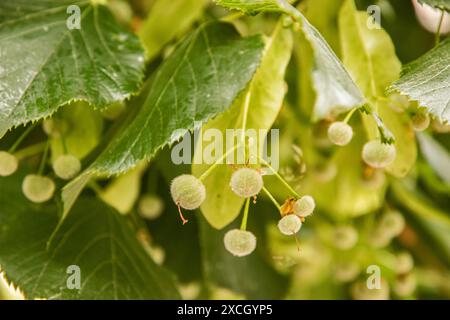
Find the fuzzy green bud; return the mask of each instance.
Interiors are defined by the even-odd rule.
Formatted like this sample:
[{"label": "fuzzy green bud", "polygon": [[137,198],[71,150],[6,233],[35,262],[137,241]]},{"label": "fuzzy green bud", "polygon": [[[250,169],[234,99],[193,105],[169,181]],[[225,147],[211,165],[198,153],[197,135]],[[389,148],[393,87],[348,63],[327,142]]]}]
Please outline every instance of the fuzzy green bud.
[{"label": "fuzzy green bud", "polygon": [[333,241],[336,248],[343,250],[347,250],[353,248],[356,244],[358,240],[358,232],[353,227],[349,226],[339,226],[334,229],[333,236]]},{"label": "fuzzy green bud", "polygon": [[387,233],[392,237],[395,237],[401,234],[401,233],[404,229],[405,225],[405,221],[403,216],[402,215],[402,214],[397,211],[393,210],[390,210],[385,213],[382,216],[379,222],[379,228],[383,230]]},{"label": "fuzzy green bud", "polygon": [[353,131],[351,126],[344,122],[338,121],[331,124],[328,129],[328,137],[332,143],[339,146],[343,146],[348,144],[351,140],[353,135]]},{"label": "fuzzy green bud", "polygon": [[303,196],[294,203],[294,213],[299,216],[302,217],[306,217],[312,214],[315,208],[315,202],[313,197],[308,195],[304,195],[306,196]]},{"label": "fuzzy green bud", "polygon": [[9,176],[13,174],[17,171],[18,167],[18,162],[17,158],[13,155],[9,153],[4,151],[0,151],[0,176]]},{"label": "fuzzy green bud", "polygon": [[54,161],[53,165],[53,169],[56,175],[61,179],[68,180],[76,176],[80,172],[81,168],[81,163],[79,159],[72,155],[61,155]]},{"label": "fuzzy green bud", "polygon": [[174,202],[181,207],[188,210],[194,210],[198,208],[203,202],[205,200],[206,194],[205,186],[203,184],[199,179],[192,175],[183,174],[177,177],[172,181],[170,190]]},{"label": "fuzzy green bud", "polygon": [[250,254],[255,250],[256,246],[256,238],[253,233],[244,230],[234,229],[227,232],[224,237],[224,243],[226,250],[235,256],[241,257],[246,256]]},{"label": "fuzzy green bud", "polygon": [[157,219],[161,214],[164,208],[164,204],[162,200],[158,197],[154,195],[145,195],[139,200],[138,207],[138,211],[140,215],[144,218],[151,220]]},{"label": "fuzzy green bud", "polygon": [[25,176],[22,185],[22,191],[26,198],[33,202],[38,203],[46,202],[52,198],[55,191],[55,186],[54,182],[50,178],[43,176],[32,174]]},{"label": "fuzzy green bud", "polygon": [[300,229],[302,225],[302,223],[300,219],[297,215],[293,214],[289,214],[280,219],[278,223],[278,228],[282,234],[287,235],[293,235],[297,233]]},{"label": "fuzzy green bud", "polygon": [[246,198],[254,196],[258,194],[261,190],[263,186],[263,181],[262,176],[257,170],[249,168],[241,168],[233,173],[230,182],[230,186],[233,192],[238,196]]},{"label": "fuzzy green bud", "polygon": [[380,140],[373,140],[366,143],[363,148],[362,153],[362,157],[365,163],[374,168],[384,168],[388,166],[394,162],[396,155],[396,150],[395,146],[387,144],[383,144]]}]

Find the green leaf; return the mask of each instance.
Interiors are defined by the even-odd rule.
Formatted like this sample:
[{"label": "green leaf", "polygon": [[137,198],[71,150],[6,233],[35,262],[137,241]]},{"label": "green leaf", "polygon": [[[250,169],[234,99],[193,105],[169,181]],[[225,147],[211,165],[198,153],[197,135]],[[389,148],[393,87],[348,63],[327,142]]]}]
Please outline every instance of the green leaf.
[{"label": "green leaf", "polygon": [[163,47],[172,40],[186,32],[193,23],[201,17],[206,3],[204,0],[172,0],[169,5],[167,0],[158,0],[153,5],[139,32],[139,36],[146,50],[146,57],[150,60],[156,56]]},{"label": "green leaf", "polygon": [[174,131],[178,129],[190,130],[226,110],[250,81],[260,62],[264,44],[260,36],[241,38],[231,25],[222,23],[204,25],[184,39],[173,54],[165,61],[156,74],[149,92],[143,105],[137,115],[125,129],[119,133],[91,167],[91,171],[101,174],[116,174],[126,171],[136,165],[140,160],[149,159],[162,147],[180,138],[181,134],[173,136]]},{"label": "green leaf", "polygon": [[183,40],[174,52],[161,66],[152,80],[152,85],[142,98],[143,104],[138,112],[114,138],[93,164],[83,173],[63,189],[62,195],[64,206],[63,219],[80,192],[92,175],[109,175],[122,173],[133,167],[140,161],[152,158],[158,150],[180,138],[183,135],[173,136],[176,130],[189,130],[223,112],[229,107],[251,80],[260,62],[265,43],[259,35],[242,39],[231,25],[223,23],[216,23],[203,25]]},{"label": "green leaf", "polygon": [[450,186],[450,153],[441,145],[429,135],[425,133],[421,133],[417,135],[419,142],[421,151],[424,157],[435,172],[444,182]]},{"label": "green leaf", "polygon": [[310,24],[306,18],[301,15],[302,29],[307,39],[310,43],[313,49],[314,59],[314,64],[312,72],[312,79],[314,88],[316,92],[316,98],[313,115],[313,119],[317,120],[325,118],[332,112],[336,110],[342,112],[364,104],[365,99],[347,71],[331,48],[324,39],[317,29]]},{"label": "green leaf", "polygon": [[418,2],[422,4],[426,4],[435,8],[438,8],[443,10],[450,11],[450,0],[418,0]]},{"label": "green leaf", "polygon": [[[0,56],[0,137],[13,127],[49,116],[61,106],[75,100],[83,100],[100,108],[116,101],[124,100],[137,91],[143,78],[144,60],[144,52],[136,36],[116,25],[107,9],[101,6],[93,6],[87,1],[73,1],[39,0],[33,1],[20,0],[14,1],[0,1],[0,46],[2,50]],[[71,4],[78,6],[81,11],[80,29],[69,29],[65,23],[74,18],[65,12]]]},{"label": "green leaf", "polygon": [[450,37],[439,45],[415,61],[407,65],[403,68],[401,78],[392,85],[390,91],[397,91],[413,100],[418,101],[419,105],[442,121],[446,122],[450,121]]},{"label": "green leaf", "polygon": [[367,21],[369,17],[366,12],[357,11],[353,0],[346,0],[341,8],[339,16],[339,24],[344,65],[346,66],[355,81],[366,97],[373,99],[385,95],[385,89],[394,81],[398,79],[400,72],[401,65],[395,54],[395,48],[388,34],[382,29],[369,29],[367,26]]},{"label": "green leaf", "polygon": [[[72,216],[65,221],[55,238],[55,245],[46,251],[46,243],[58,221],[57,208],[53,205],[36,205],[29,202],[21,193],[21,182],[25,174],[21,173],[7,178],[0,178],[0,259],[0,266],[7,279],[16,286],[30,299],[42,298],[53,299],[160,299],[179,298],[174,282],[169,273],[154,263],[146,253],[125,219],[114,210],[94,198],[82,198],[74,208]],[[70,275],[66,269],[73,264],[79,266],[81,273],[81,290],[70,290],[66,285]]]},{"label": "green leaf", "polygon": [[[269,130],[277,116],[282,105],[285,93],[285,86],[284,77],[286,68],[291,56],[292,46],[292,36],[291,31],[282,27],[280,22],[267,42],[265,53],[260,66],[253,79],[246,94],[236,101],[232,107],[219,117],[211,121],[201,129],[205,131],[211,129],[220,130],[224,138],[228,129],[242,129],[245,120],[245,129],[255,129],[258,135],[260,129]],[[204,182],[207,192],[206,199],[200,208],[207,221],[214,227],[220,229],[234,220],[239,213],[244,200],[233,193],[229,186],[232,170],[225,164],[219,164],[212,173],[205,178]],[[191,169],[194,175],[199,176],[209,168],[209,164],[194,164]],[[204,149],[211,144],[200,141],[203,145],[201,149],[197,146],[194,159],[203,159],[202,154]],[[227,153],[230,149],[226,149],[223,154]],[[258,144],[264,142],[258,141]],[[222,155],[222,149],[219,154]]]},{"label": "green leaf", "polygon": [[316,92],[316,98],[313,115],[313,120],[319,120],[324,118],[337,109],[342,112],[363,104],[365,100],[360,91],[341,62],[318,30],[310,24],[306,17],[293,7],[285,0],[260,1],[256,0],[220,0],[216,2],[230,9],[237,9],[249,14],[255,14],[261,12],[272,11],[289,15],[301,24],[302,31],[309,42],[313,50],[314,60],[314,65],[312,69],[312,78],[313,86]]},{"label": "green leaf", "polygon": [[399,77],[401,65],[395,54],[395,48],[388,34],[382,29],[369,29],[367,25],[368,13],[357,11],[353,0],[347,0],[341,8],[339,19],[341,41],[344,63],[363,92],[369,99],[371,108],[375,115],[362,115],[369,139],[376,139],[382,130],[386,131],[380,121],[379,116],[395,138],[395,146],[397,150],[396,160],[387,168],[388,172],[396,176],[402,177],[406,175],[415,163],[417,152],[414,134],[408,116],[403,110],[399,112],[394,110],[382,99],[385,95],[386,88]]},{"label": "green leaf", "polygon": [[254,15],[263,12],[282,12],[282,7],[284,0],[274,0],[214,0],[217,4],[231,10],[238,10],[246,14],[250,15]]},{"label": "green leaf", "polygon": [[312,76],[313,86],[316,92],[316,100],[314,106],[313,119],[318,120],[327,117],[330,113],[336,109],[342,112],[363,104],[365,100],[358,88],[339,59],[317,29],[309,23],[308,19],[285,0],[216,0],[217,3],[227,8],[240,10],[245,13],[252,14],[269,11],[283,13],[289,15],[300,23],[304,34],[313,49],[314,59],[314,65],[312,71]]},{"label": "green leaf", "polygon": [[338,29],[337,22],[339,10],[342,5],[342,0],[307,0],[305,5],[307,6],[307,10],[305,12],[306,17],[312,25],[314,25],[334,51],[334,52],[339,53],[340,51],[340,47]]}]

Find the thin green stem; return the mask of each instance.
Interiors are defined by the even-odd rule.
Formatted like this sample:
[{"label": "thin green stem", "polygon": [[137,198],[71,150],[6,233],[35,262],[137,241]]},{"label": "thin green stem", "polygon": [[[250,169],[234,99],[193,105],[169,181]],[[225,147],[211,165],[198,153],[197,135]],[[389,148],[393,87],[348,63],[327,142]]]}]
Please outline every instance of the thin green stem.
[{"label": "thin green stem", "polygon": [[61,142],[63,150],[63,154],[66,155],[68,152],[67,146],[64,134],[62,132],[61,135]]},{"label": "thin green stem", "polygon": [[440,32],[442,27],[445,14],[445,10],[442,10],[439,22],[435,35],[435,46],[437,46],[440,42]]},{"label": "thin green stem", "polygon": [[343,121],[344,123],[348,123],[352,116],[358,108],[353,108],[353,109],[349,111]]},{"label": "thin green stem", "polygon": [[28,157],[33,156],[42,152],[45,150],[46,142],[40,142],[42,143],[35,144],[22,149],[14,153],[15,157],[19,159],[23,159]]},{"label": "thin green stem", "polygon": [[247,198],[245,203],[244,212],[242,220],[240,229],[242,230],[246,230],[247,226],[248,214],[249,212],[250,198]]},{"label": "thin green stem", "polygon": [[265,193],[276,207],[277,207],[278,210],[281,210],[281,206],[270,192],[269,190],[264,187],[262,188]]},{"label": "thin green stem", "polygon": [[245,140],[246,130],[248,116],[248,112],[250,103],[251,93],[251,84],[249,88],[245,98],[244,105],[244,111],[243,115],[242,126],[241,143],[243,143],[244,147],[244,159],[246,159],[246,152],[247,144]]},{"label": "thin green stem", "polygon": [[259,160],[266,166],[270,169],[279,180],[295,197],[300,198],[300,196],[289,184],[267,161],[266,162],[263,158],[259,157]]},{"label": "thin green stem", "polygon": [[29,134],[34,128],[35,128],[36,124],[34,124],[32,125],[24,131],[21,135],[11,147],[8,152],[13,154],[18,147]]},{"label": "thin green stem", "polygon": [[223,160],[231,153],[233,152],[238,148],[239,144],[230,149],[220,158],[204,172],[202,174],[199,178],[200,181],[202,181],[214,170],[217,165],[222,164]]},{"label": "thin green stem", "polygon": [[43,171],[44,171],[45,165],[47,161],[49,148],[50,142],[50,140],[47,140],[43,155],[41,161],[38,172],[38,175],[42,175]]}]

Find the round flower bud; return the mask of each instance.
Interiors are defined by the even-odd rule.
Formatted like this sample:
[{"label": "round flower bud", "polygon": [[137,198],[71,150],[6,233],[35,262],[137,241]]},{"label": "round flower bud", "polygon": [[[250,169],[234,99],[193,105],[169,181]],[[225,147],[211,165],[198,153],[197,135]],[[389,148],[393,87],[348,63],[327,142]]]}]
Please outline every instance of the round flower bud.
[{"label": "round flower bud", "polygon": [[362,153],[362,157],[365,163],[374,168],[384,168],[388,166],[395,160],[396,154],[396,148],[392,145],[380,143],[382,142],[378,140],[373,140],[366,143],[363,148]]},{"label": "round flower bud", "polygon": [[417,282],[414,274],[409,274],[403,275],[397,278],[394,283],[394,292],[400,297],[407,297],[412,295],[416,289],[417,285]]},{"label": "round flower bud", "polygon": [[419,131],[423,131],[428,128],[428,127],[430,123],[430,118],[428,114],[424,112],[417,112],[412,118],[412,123],[414,130]]},{"label": "round flower bud", "polygon": [[383,248],[389,245],[392,239],[391,235],[383,229],[379,228],[381,227],[376,227],[369,235],[369,241],[371,245],[375,248]]},{"label": "round flower bud", "polygon": [[162,200],[158,197],[154,195],[145,195],[139,200],[138,207],[138,211],[140,215],[144,218],[152,220],[157,219],[161,214],[163,210],[164,206],[164,204]]},{"label": "round flower bud", "polygon": [[256,246],[256,238],[253,233],[244,230],[234,229],[227,232],[224,237],[224,243],[226,250],[235,256],[241,257],[246,256],[250,254],[255,250]]},{"label": "round flower bud", "polygon": [[357,277],[361,270],[360,271],[360,266],[356,263],[352,261],[344,261],[346,262],[341,262],[336,264],[335,269],[335,278],[339,281],[344,282],[348,282],[353,280]]},{"label": "round flower bud", "polygon": [[0,176],[9,176],[13,174],[17,170],[18,166],[18,162],[17,158],[13,155],[9,153],[4,151],[0,151]]},{"label": "round flower bud", "polygon": [[299,217],[294,214],[289,214],[280,219],[278,223],[278,228],[282,234],[287,235],[293,235],[297,233],[300,229],[302,225],[302,223]]},{"label": "round flower bud", "polygon": [[42,127],[44,132],[50,137],[55,137],[55,138],[59,137],[67,132],[69,126],[67,122],[63,119],[49,118],[51,119],[47,119],[43,120]]},{"label": "round flower bud", "polygon": [[181,207],[188,210],[194,210],[198,208],[203,202],[205,200],[206,194],[205,186],[203,184],[199,179],[192,175],[183,174],[177,177],[172,181],[170,190],[174,202]]},{"label": "round flower bud", "polygon": [[254,169],[248,168],[241,168],[234,172],[231,178],[230,182],[230,186],[233,192],[238,196],[246,198],[254,196],[258,194],[261,190],[263,186],[263,180],[262,176],[259,172]]},{"label": "round flower bud", "polygon": [[302,217],[306,217],[312,214],[315,208],[315,202],[313,197],[308,195],[306,195],[298,199],[294,204],[294,213],[299,216]]},{"label": "round flower bud", "polygon": [[353,135],[353,131],[351,126],[344,122],[338,121],[331,124],[328,129],[328,137],[331,142],[336,145],[341,146],[347,145],[351,140]]},{"label": "round flower bud", "polygon": [[201,282],[189,282],[191,283],[181,284],[178,287],[178,288],[181,295],[182,299],[187,300],[193,300],[197,299],[202,289],[200,283]]},{"label": "round flower bud", "polygon": [[53,165],[53,169],[56,175],[60,178],[65,180],[69,180],[75,176],[80,172],[81,168],[81,163],[78,158],[72,155],[61,155],[54,161]]},{"label": "round flower bud", "polygon": [[358,300],[388,300],[390,291],[389,284],[383,277],[380,282],[380,288],[368,288],[366,281],[359,281],[354,283],[351,288],[351,294],[353,299]]},{"label": "round flower bud", "polygon": [[357,232],[353,227],[349,226],[340,226],[335,228],[333,236],[333,240],[334,244],[337,248],[342,250],[346,250],[350,249],[355,246],[358,240],[358,234]]},{"label": "round flower bud", "polygon": [[22,185],[22,190],[26,198],[33,202],[37,203],[41,203],[47,201],[52,198],[55,191],[55,184],[50,178],[43,176],[32,174],[25,176]]},{"label": "round flower bud", "polygon": [[162,265],[165,259],[166,255],[164,250],[162,247],[154,245],[155,246],[150,246],[148,247],[148,251],[155,263],[159,265]]},{"label": "round flower bud", "polygon": [[316,180],[323,183],[328,182],[332,180],[336,177],[337,173],[337,167],[335,163],[330,161],[324,164],[317,165],[314,167],[312,172],[315,179]]},{"label": "round flower bud", "polygon": [[403,252],[398,255],[397,255],[395,263],[395,269],[398,274],[404,274],[408,273],[412,270],[414,266],[414,262],[412,256],[407,252]]},{"label": "round flower bud", "polygon": [[379,224],[379,228],[381,229],[388,234],[392,238],[398,236],[403,230],[405,226],[405,222],[404,218],[401,213],[398,212],[393,210],[389,210],[389,211],[383,214],[380,220]]}]

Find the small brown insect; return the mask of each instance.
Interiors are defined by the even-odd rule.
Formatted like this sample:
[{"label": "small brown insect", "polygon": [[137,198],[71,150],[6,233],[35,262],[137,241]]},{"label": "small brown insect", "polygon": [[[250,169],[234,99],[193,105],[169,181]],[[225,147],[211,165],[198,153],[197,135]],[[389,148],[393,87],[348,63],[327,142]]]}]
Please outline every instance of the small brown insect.
[{"label": "small brown insect", "polygon": [[281,215],[284,216],[288,214],[292,214],[294,211],[294,204],[296,200],[294,197],[289,197],[284,203],[281,207],[280,210]]}]

